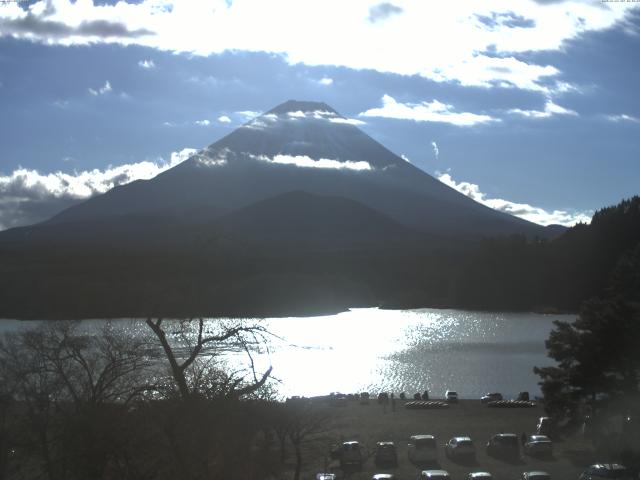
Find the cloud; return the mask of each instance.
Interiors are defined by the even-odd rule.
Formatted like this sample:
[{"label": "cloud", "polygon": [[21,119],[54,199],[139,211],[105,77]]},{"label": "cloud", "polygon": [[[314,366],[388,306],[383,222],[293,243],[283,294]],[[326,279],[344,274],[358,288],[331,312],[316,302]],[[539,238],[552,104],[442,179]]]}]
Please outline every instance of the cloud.
[{"label": "cloud", "polygon": [[333,118],[329,118],[330,123],[345,124],[357,126],[366,125],[366,122],[361,120],[356,119],[344,118],[340,117],[337,117]]},{"label": "cloud", "polygon": [[88,89],[89,93],[94,96],[103,95],[108,93],[112,91],[111,83],[107,80],[103,86],[96,90],[92,88]]},{"label": "cloud", "polygon": [[149,59],[150,60],[145,59],[138,62],[138,66],[141,68],[149,70],[150,69],[155,69],[156,67],[154,61]]},{"label": "cloud", "polygon": [[104,193],[114,187],[142,179],[149,179],[181,163],[196,153],[196,149],[186,148],[180,151],[172,153],[169,160],[145,161],[112,167],[68,173],[63,172],[43,173],[31,169],[19,168],[7,175],[0,174],[0,229],[26,225],[45,220],[58,213],[65,208],[98,194]]},{"label": "cloud", "polygon": [[221,123],[231,123],[231,119],[227,116],[225,115],[221,115],[223,116],[219,116],[217,120]]},{"label": "cloud", "polygon": [[202,126],[210,126],[211,122],[209,120],[206,119],[202,120],[194,121],[195,125]]},{"label": "cloud", "polygon": [[369,8],[369,14],[368,18],[369,22],[374,23],[387,19],[392,16],[400,14],[403,12],[402,8],[392,4],[388,2],[384,2],[373,6]]},{"label": "cloud", "polygon": [[334,80],[332,78],[326,77],[321,78],[323,79],[318,80],[318,83],[321,85],[325,86],[329,86],[333,84]]},{"label": "cloud", "polygon": [[[569,41],[590,32],[605,30],[617,24],[623,26],[634,10],[633,2],[600,3],[574,0],[542,5],[526,0],[488,0],[484,2],[436,2],[405,0],[400,7],[388,2],[379,3],[349,2],[342,0],[320,0],[305,2],[290,0],[252,2],[239,0],[229,5],[225,0],[213,0],[205,2],[180,2],[173,0],[141,0],[137,2],[102,2],[62,0],[41,0],[27,5],[9,4],[0,9],[0,34],[50,44],[66,45],[104,43],[134,44],[172,52],[206,56],[231,51],[264,52],[279,55],[291,64],[326,65],[418,76],[437,81],[494,88],[516,88],[550,92],[562,73],[554,66],[520,58],[525,53],[529,59],[536,58],[529,53],[558,51]],[[52,4],[56,7],[45,13],[46,7]],[[425,54],[424,45],[431,46]]]},{"label": "cloud", "polygon": [[480,191],[480,187],[476,184],[465,182],[455,182],[449,173],[444,173],[436,172],[436,178],[445,184],[478,202],[496,210],[516,216],[541,225],[548,225],[557,224],[567,226],[571,226],[580,222],[585,223],[589,223],[594,212],[592,211],[573,212],[564,210],[556,210],[550,211],[527,204],[512,202],[507,200],[499,199],[486,198],[486,194]]},{"label": "cloud", "polygon": [[400,103],[390,96],[385,94],[382,99],[383,107],[370,109],[359,114],[360,116],[371,117],[380,117],[407,120],[411,120],[421,122],[434,122],[447,123],[458,126],[472,126],[478,124],[500,121],[499,119],[491,117],[487,115],[482,115],[466,112],[455,112],[453,106],[434,100],[430,102],[423,102],[416,104],[406,104]]},{"label": "cloud", "polygon": [[250,155],[254,159],[275,164],[292,165],[303,168],[335,169],[340,170],[369,171],[372,170],[371,165],[365,161],[346,161],[321,158],[316,160],[304,155],[295,156],[278,154],[272,157],[261,155]]},{"label": "cloud", "polygon": [[495,29],[500,27],[519,28],[531,28],[535,27],[535,21],[531,19],[528,19],[520,15],[517,15],[511,12],[502,13],[492,12],[488,15],[476,15],[477,20],[491,29]]},{"label": "cloud", "polygon": [[640,123],[640,118],[635,117],[635,116],[624,114],[617,114],[615,115],[608,115],[607,114],[606,119],[613,122],[627,122]]},{"label": "cloud", "polygon": [[507,112],[517,114],[525,117],[534,118],[547,118],[551,117],[555,115],[567,115],[578,116],[577,112],[563,107],[556,104],[549,99],[545,102],[545,107],[543,111],[534,110],[530,110],[512,109]]},{"label": "cloud", "polygon": [[85,43],[88,37],[93,37],[105,39],[134,39],[142,36],[153,35],[153,31],[143,28],[131,30],[122,22],[116,22],[99,19],[87,21],[82,21],[75,25],[70,25],[63,21],[55,21],[27,12],[24,16],[13,18],[0,18],[0,32],[5,36],[11,36],[16,38],[57,40],[70,39],[75,37],[85,39],[79,43]]},{"label": "cloud", "polygon": [[244,111],[240,111],[234,112],[238,115],[242,117],[246,120],[250,120],[255,118],[261,115],[261,112],[246,110]]},{"label": "cloud", "polygon": [[431,145],[433,149],[434,155],[437,161],[439,158],[439,149],[437,144],[435,141],[431,141]]}]

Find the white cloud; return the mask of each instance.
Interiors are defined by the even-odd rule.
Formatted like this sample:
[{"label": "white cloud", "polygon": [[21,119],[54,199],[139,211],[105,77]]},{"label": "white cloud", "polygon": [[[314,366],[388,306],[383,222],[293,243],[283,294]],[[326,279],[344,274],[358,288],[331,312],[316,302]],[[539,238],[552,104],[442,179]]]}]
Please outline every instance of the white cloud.
[{"label": "white cloud", "polygon": [[231,120],[228,116],[224,115],[223,115],[218,117],[218,122],[223,123],[231,123]]},{"label": "white cloud", "polygon": [[202,126],[208,126],[212,123],[209,120],[206,119],[202,120],[194,121],[195,125]]},{"label": "white cloud", "polygon": [[435,141],[431,141],[431,145],[436,159],[437,161],[439,158],[439,148],[436,142]]},{"label": "white cloud", "polygon": [[440,181],[478,202],[496,210],[513,215],[538,224],[543,225],[560,224],[558,225],[571,226],[580,222],[585,223],[589,223],[593,215],[593,211],[572,212],[565,210],[556,210],[550,211],[527,204],[512,202],[507,200],[487,198],[485,193],[480,191],[480,187],[476,184],[465,182],[455,182],[449,173],[444,173],[436,172],[436,176]]},{"label": "white cloud", "polygon": [[136,163],[70,173],[65,172],[41,173],[34,169],[19,168],[7,175],[0,174],[0,229],[29,224],[44,220],[74,203],[105,192],[116,186],[143,179],[149,179],[181,163],[196,153],[196,149],[186,148],[180,151],[172,153],[169,160],[143,161]]},{"label": "white cloud", "polygon": [[246,110],[244,111],[240,111],[234,112],[238,115],[242,117],[246,120],[250,120],[261,115],[261,112]]},{"label": "white cloud", "polygon": [[292,156],[279,154],[272,157],[261,155],[250,155],[250,157],[257,160],[276,164],[293,165],[303,168],[311,168],[347,170],[364,171],[372,170],[371,165],[365,161],[346,161],[322,158],[318,159],[313,159],[305,155]]},{"label": "white cloud", "polygon": [[434,100],[430,102],[423,102],[416,104],[405,104],[397,102],[393,97],[385,94],[382,99],[383,106],[380,108],[373,108],[359,114],[360,116],[373,117],[380,117],[427,122],[436,122],[447,123],[458,126],[469,126],[501,120],[486,115],[483,115],[466,112],[455,112],[453,106]]},{"label": "white cloud", "polygon": [[141,68],[149,70],[150,69],[154,69],[156,66],[153,60],[148,59],[150,60],[145,59],[138,62],[138,66]]},{"label": "white cloud", "polygon": [[640,118],[635,117],[635,116],[624,114],[618,114],[616,115],[608,115],[607,114],[606,119],[613,122],[627,122],[640,123]]},{"label": "white cloud", "polygon": [[366,122],[362,121],[362,120],[346,118],[338,117],[334,117],[336,118],[328,118],[331,123],[343,124],[347,124],[357,126],[366,125]]},{"label": "white cloud", "polygon": [[549,99],[545,102],[545,107],[543,111],[534,110],[530,110],[512,109],[507,112],[517,114],[527,117],[532,118],[547,118],[551,117],[555,115],[567,115],[578,116],[577,112],[563,107],[556,104]]},{"label": "white cloud", "polygon": [[333,84],[334,80],[332,78],[326,77],[321,78],[323,79],[318,80],[318,83],[324,86],[329,86]]},{"label": "white cloud", "polygon": [[231,149],[225,148],[217,152],[216,152],[214,156],[209,155],[205,150],[194,155],[195,160],[201,165],[208,167],[213,167],[222,166],[227,164],[227,156],[231,153]]},{"label": "white cloud", "polygon": [[90,94],[94,96],[103,95],[108,93],[112,91],[111,83],[107,80],[103,86],[96,90],[97,89],[89,88],[88,90]]},{"label": "white cloud", "polygon": [[[304,2],[297,0],[259,1],[237,0],[230,4],[225,0],[182,2],[175,0],[144,0],[134,3],[96,4],[89,0],[40,0],[23,9],[17,2],[0,8],[0,34],[50,44],[68,45],[102,43],[136,44],[168,51],[204,55],[217,54],[227,51],[257,51],[281,54],[290,64],[333,65],[407,75],[417,75],[439,81],[450,81],[465,85],[514,87],[550,92],[559,73],[555,66],[526,62],[516,58],[518,53],[560,50],[567,40],[575,39],[587,32],[606,29],[618,22],[623,26],[630,16],[626,13],[635,6],[633,2],[608,2],[572,0],[553,2],[536,2],[528,0],[502,0],[439,2],[404,0],[391,3],[372,0],[311,0]],[[522,22],[499,21],[489,25],[478,18],[506,17],[521,18]]]}]

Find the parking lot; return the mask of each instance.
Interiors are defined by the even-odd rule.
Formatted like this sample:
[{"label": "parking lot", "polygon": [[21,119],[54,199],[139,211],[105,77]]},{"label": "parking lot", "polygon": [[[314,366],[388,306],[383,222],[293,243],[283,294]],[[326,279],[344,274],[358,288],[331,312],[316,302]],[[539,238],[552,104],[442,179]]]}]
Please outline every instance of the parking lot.
[{"label": "parking lot", "polygon": [[[394,473],[398,479],[414,479],[422,469],[435,468],[447,470],[453,479],[465,479],[467,474],[474,471],[488,471],[498,480],[519,479],[524,471],[541,470],[550,473],[553,479],[576,479],[585,467],[593,463],[609,460],[596,457],[589,444],[578,434],[568,438],[554,440],[554,456],[543,458],[534,458],[520,454],[518,458],[510,460],[497,459],[487,455],[484,446],[494,433],[534,434],[538,418],[545,415],[542,407],[524,408],[490,408],[476,400],[463,400],[444,409],[409,410],[404,408],[404,402],[397,401],[395,411],[389,406],[385,409],[374,400],[368,405],[362,405],[354,399],[341,406],[332,406],[328,403],[320,408],[328,408],[331,416],[331,436],[336,442],[356,440],[363,445],[366,459],[360,471],[343,472],[336,460],[329,461],[325,458],[310,459],[306,462],[309,478],[314,478],[315,473],[323,471],[326,467],[340,478],[369,479],[375,473]],[[416,465],[409,460],[407,444],[410,436],[417,434],[436,435],[438,447],[438,462],[432,465]],[[446,457],[444,445],[453,436],[470,436],[476,446],[477,454],[474,461],[455,461]],[[373,454],[377,441],[394,441],[397,448],[399,466],[383,468],[375,465]]]}]

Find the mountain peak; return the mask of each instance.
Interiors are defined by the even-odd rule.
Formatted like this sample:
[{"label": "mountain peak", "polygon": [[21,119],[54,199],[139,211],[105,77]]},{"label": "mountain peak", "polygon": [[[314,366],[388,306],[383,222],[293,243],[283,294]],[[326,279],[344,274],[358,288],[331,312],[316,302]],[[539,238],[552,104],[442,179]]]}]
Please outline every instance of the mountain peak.
[{"label": "mountain peak", "polygon": [[338,114],[335,110],[324,102],[291,100],[288,100],[269,111],[268,114],[283,114],[300,111],[305,112],[310,112],[323,111]]}]

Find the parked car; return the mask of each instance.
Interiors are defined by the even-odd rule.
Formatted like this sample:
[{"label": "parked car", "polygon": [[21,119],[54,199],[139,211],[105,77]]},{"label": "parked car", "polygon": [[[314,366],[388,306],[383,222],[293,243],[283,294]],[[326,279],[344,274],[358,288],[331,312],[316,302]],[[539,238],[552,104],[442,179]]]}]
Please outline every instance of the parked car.
[{"label": "parked car", "polygon": [[447,390],[445,393],[445,398],[447,402],[454,403],[458,402],[458,395],[456,391]]},{"label": "parked car", "polygon": [[466,436],[458,436],[450,439],[445,446],[445,451],[446,455],[450,458],[471,458],[475,457],[476,452],[475,447],[470,437]]},{"label": "parked car", "polygon": [[551,417],[540,417],[537,424],[536,429],[536,433],[539,435],[553,436],[555,433],[555,425]]},{"label": "parked car", "polygon": [[377,442],[376,446],[375,455],[375,461],[376,465],[390,465],[397,466],[398,462],[396,446],[395,446],[394,442],[386,441],[381,442]]},{"label": "parked car", "polygon": [[339,450],[339,457],[341,468],[348,465],[361,466],[363,457],[361,445],[356,441],[349,441],[341,443]]},{"label": "parked car", "polygon": [[503,397],[501,393],[495,392],[491,392],[493,393],[488,393],[482,396],[481,399],[481,403],[488,403],[492,401],[498,401],[503,400]]},{"label": "parked car", "polygon": [[316,480],[336,480],[336,475],[331,473],[317,473],[316,476]]},{"label": "parked car", "polygon": [[417,479],[420,480],[426,479],[437,480],[451,480],[448,472],[444,470],[424,470],[418,475]]},{"label": "parked car", "polygon": [[492,436],[486,446],[486,451],[488,455],[498,457],[513,458],[519,456],[519,440],[517,435],[513,433],[500,433]]},{"label": "parked car", "polygon": [[382,474],[375,474],[372,476],[372,480],[393,480],[396,478],[394,474],[384,473],[380,473]]},{"label": "parked car", "polygon": [[595,480],[607,478],[607,479],[626,480],[633,480],[632,473],[625,466],[618,464],[593,464],[581,473],[578,480]]},{"label": "parked car", "polygon": [[488,472],[472,472],[467,475],[466,480],[493,480],[493,475]]},{"label": "parked car", "polygon": [[551,456],[553,453],[553,444],[551,440],[548,436],[544,435],[530,435],[527,439],[525,443],[523,448],[525,454],[532,456],[542,456],[546,455]]},{"label": "parked car", "polygon": [[551,476],[547,472],[539,471],[532,471],[528,472],[523,472],[522,475],[522,480],[551,480]]},{"label": "parked car", "polygon": [[411,461],[417,463],[428,463],[437,461],[437,449],[436,438],[432,435],[412,435],[408,445],[408,456]]}]

